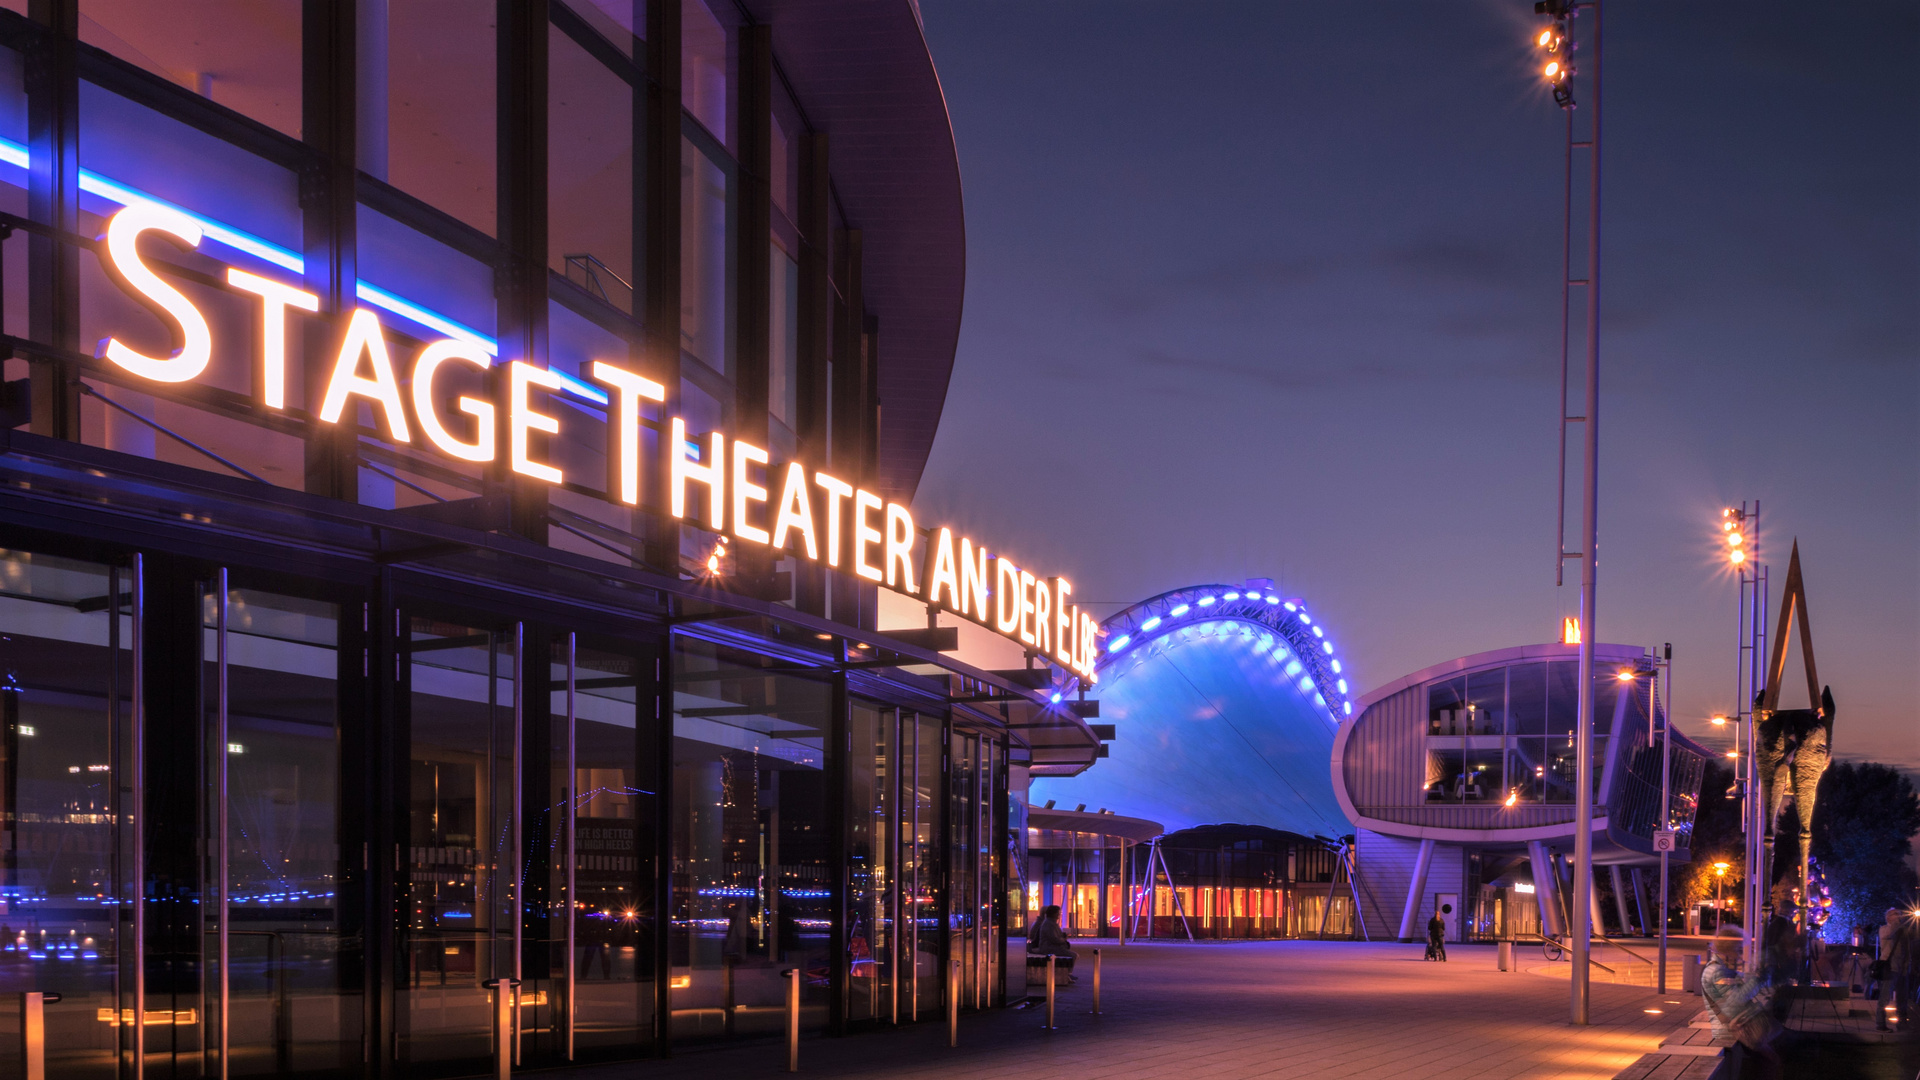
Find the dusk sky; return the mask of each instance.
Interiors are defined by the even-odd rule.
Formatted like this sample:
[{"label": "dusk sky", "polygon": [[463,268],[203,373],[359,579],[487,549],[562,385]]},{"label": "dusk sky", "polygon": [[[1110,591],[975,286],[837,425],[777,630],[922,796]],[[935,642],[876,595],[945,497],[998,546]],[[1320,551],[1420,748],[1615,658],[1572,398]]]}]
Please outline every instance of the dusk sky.
[{"label": "dusk sky", "polygon": [[[1063,568],[1099,617],[1172,587],[1265,576],[1311,604],[1364,689],[1473,651],[1551,640],[1578,602],[1578,564],[1556,590],[1553,566],[1563,120],[1539,83],[1526,0],[1399,4],[920,1],[958,139],[968,227],[968,291],[958,359],[941,429],[915,504],[919,517],[967,526],[1024,562]],[[1721,506],[1759,498],[1776,607],[1791,541],[1799,538],[1821,675],[1837,697],[1836,755],[1920,765],[1920,51],[1916,4],[1706,4],[1608,0],[1606,21],[1599,639],[1675,648],[1675,717],[1691,733],[1734,704],[1736,590],[1715,535]],[[1794,652],[1782,707],[1806,704]]]}]

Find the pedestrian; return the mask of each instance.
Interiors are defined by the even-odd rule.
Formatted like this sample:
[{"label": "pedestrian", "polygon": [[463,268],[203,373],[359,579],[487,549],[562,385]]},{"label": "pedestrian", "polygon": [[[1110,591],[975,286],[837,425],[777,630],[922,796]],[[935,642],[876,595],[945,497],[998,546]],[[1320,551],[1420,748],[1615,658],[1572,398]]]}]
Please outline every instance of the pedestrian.
[{"label": "pedestrian", "polygon": [[1452,913],[1452,905],[1443,903],[1434,913],[1427,925],[1427,946],[1425,959],[1446,962],[1445,939],[1446,925],[1441,915]]},{"label": "pedestrian", "polygon": [[1783,1059],[1774,1044],[1782,1030],[1769,1012],[1770,997],[1761,971],[1741,972],[1739,965],[1746,936],[1738,926],[1721,927],[1712,945],[1711,958],[1701,974],[1701,990],[1712,1019],[1714,1037],[1734,1040],[1728,1056],[1733,1077],[1756,1076],[1765,1080],[1783,1077]]},{"label": "pedestrian", "polygon": [[1876,1010],[1877,1028],[1909,1031],[1916,977],[1920,975],[1920,915],[1891,907],[1886,913],[1887,923],[1880,928],[1878,954],[1875,969],[1880,975]]},{"label": "pedestrian", "polygon": [[1057,971],[1064,970],[1069,984],[1075,981],[1072,975],[1075,953],[1061,926],[1061,909],[1059,905],[1049,905],[1044,908],[1038,921],[1029,929],[1026,949],[1029,956],[1054,957]]}]

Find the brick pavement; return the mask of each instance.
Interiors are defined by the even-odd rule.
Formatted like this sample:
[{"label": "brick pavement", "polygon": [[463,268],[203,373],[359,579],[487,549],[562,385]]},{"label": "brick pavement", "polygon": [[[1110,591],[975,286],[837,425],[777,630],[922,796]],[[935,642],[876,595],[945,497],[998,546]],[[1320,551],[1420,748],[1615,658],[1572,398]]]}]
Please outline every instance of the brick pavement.
[{"label": "brick pavement", "polygon": [[[1082,984],[1060,993],[1060,1031],[1043,1032],[1040,1010],[961,1014],[960,1048],[948,1049],[940,1022],[802,1042],[801,1072],[816,1077],[1008,1080],[1225,1080],[1306,1077],[1364,1080],[1498,1080],[1511,1077],[1610,1078],[1688,1022],[1698,998],[1622,985],[1592,985],[1592,1025],[1578,1029],[1567,1023],[1567,983],[1525,973],[1498,973],[1491,946],[1452,946],[1449,964],[1423,962],[1421,945],[1288,941],[1106,947],[1102,1017],[1089,1016],[1088,960],[1082,960]],[[610,1080],[771,1076],[784,1067],[784,1047],[759,1041],[751,1045],[679,1051],[672,1060],[567,1069],[569,1080]]]}]

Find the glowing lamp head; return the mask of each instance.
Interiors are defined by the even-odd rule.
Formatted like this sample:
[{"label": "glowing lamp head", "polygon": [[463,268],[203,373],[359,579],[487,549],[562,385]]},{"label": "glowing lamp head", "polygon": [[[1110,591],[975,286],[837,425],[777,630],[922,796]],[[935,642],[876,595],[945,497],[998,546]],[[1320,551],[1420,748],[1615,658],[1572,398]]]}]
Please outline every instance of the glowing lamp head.
[{"label": "glowing lamp head", "polygon": [[1724,876],[1730,867],[1730,863],[1722,861],[1713,863],[1714,870],[1717,876]]},{"label": "glowing lamp head", "polygon": [[1730,750],[1724,755],[1730,759],[1737,759],[1739,755],[1737,750]]},{"label": "glowing lamp head", "polygon": [[1716,715],[1711,717],[1709,722],[1715,726],[1725,726],[1729,721],[1727,717],[1723,715]]},{"label": "glowing lamp head", "polygon": [[1625,669],[1621,669],[1616,676],[1617,680],[1623,682],[1629,682],[1634,680],[1635,676],[1631,670]]},{"label": "glowing lamp head", "polygon": [[1516,805],[1518,796],[1517,789],[1510,791],[1503,803],[1504,807],[1511,808]]},{"label": "glowing lamp head", "polygon": [[1553,40],[1553,33],[1551,29],[1547,29],[1541,31],[1537,39],[1537,44],[1543,47],[1550,47]]},{"label": "glowing lamp head", "polygon": [[1736,565],[1743,564],[1746,560],[1746,556],[1744,551],[1737,548],[1730,552],[1729,558],[1731,563]]},{"label": "glowing lamp head", "polygon": [[1736,548],[1742,546],[1744,542],[1744,535],[1738,531],[1728,532],[1727,539],[1729,545]]}]

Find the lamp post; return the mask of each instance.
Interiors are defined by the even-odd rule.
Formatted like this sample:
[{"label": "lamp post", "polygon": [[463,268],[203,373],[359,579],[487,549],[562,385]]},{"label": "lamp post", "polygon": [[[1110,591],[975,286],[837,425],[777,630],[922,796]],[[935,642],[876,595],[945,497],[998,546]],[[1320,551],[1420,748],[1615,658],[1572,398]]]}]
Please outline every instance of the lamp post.
[{"label": "lamp post", "polygon": [[[1571,1022],[1580,1026],[1589,1023],[1591,904],[1593,885],[1592,826],[1594,809],[1592,739],[1594,704],[1594,644],[1597,640],[1596,602],[1600,256],[1601,34],[1600,0],[1537,0],[1534,11],[1551,19],[1538,32],[1534,44],[1545,53],[1541,74],[1566,118],[1566,170],[1562,316],[1562,375],[1560,409],[1560,488],[1556,580],[1559,584],[1567,558],[1581,560],[1578,681],[1581,688],[1577,712],[1575,820],[1571,942]],[[1566,549],[1565,483],[1568,424],[1581,424],[1584,447],[1579,550]],[[1584,406],[1577,416],[1568,409],[1570,315],[1573,289],[1583,290],[1586,353]],[[1580,47],[1572,35],[1574,21],[1583,9],[1592,15],[1587,41],[1592,56],[1586,62],[1590,111],[1584,140],[1576,130],[1573,53]],[[1574,158],[1576,150],[1587,152],[1588,177],[1584,272],[1574,274],[1573,196]]]},{"label": "lamp post", "polygon": [[[1769,587],[1768,569],[1760,560],[1760,503],[1756,500],[1749,509],[1748,503],[1723,509],[1720,525],[1729,564],[1736,572],[1739,584],[1739,613],[1736,658],[1736,695],[1734,719],[1738,724],[1735,756],[1745,755],[1745,768],[1735,770],[1743,793],[1742,824],[1746,865],[1743,918],[1749,924],[1763,916],[1772,863],[1767,830],[1765,790],[1759,772],[1756,699],[1766,685],[1761,668],[1767,636],[1766,609]],[[1759,955],[1759,926],[1749,926],[1743,959],[1750,969]]]},{"label": "lamp post", "polygon": [[1713,863],[1716,876],[1715,929],[1716,935],[1724,922],[1723,889],[1725,876],[1730,864],[1724,861]]}]

